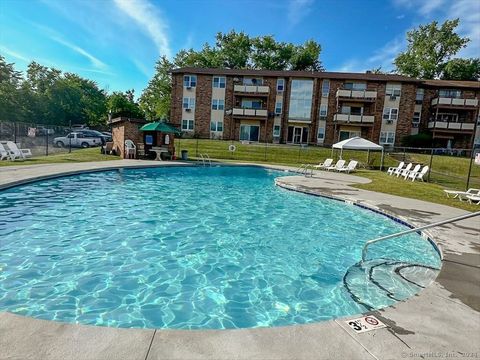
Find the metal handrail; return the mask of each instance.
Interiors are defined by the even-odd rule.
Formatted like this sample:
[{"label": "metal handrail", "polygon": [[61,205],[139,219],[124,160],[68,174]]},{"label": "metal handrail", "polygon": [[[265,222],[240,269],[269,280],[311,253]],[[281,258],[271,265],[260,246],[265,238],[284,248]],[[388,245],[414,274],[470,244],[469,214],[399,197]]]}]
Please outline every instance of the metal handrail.
[{"label": "metal handrail", "polygon": [[362,252],[362,262],[366,261],[367,250],[370,245],[377,242],[389,239],[419,231],[438,226],[458,221],[470,218],[477,216],[480,216],[480,211],[471,213],[448,219],[442,221],[427,225],[400,232],[371,240],[367,241],[364,246]]}]

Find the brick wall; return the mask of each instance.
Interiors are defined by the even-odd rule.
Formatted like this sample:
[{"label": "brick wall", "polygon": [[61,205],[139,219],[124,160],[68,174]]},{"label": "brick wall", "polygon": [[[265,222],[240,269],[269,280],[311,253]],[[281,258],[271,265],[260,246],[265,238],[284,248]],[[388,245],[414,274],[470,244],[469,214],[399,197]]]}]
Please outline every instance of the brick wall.
[{"label": "brick wall", "polygon": [[182,113],[183,93],[183,74],[174,74],[172,77],[172,97],[170,113],[170,122],[180,128],[181,128]]},{"label": "brick wall", "polygon": [[415,104],[416,92],[416,86],[413,84],[402,84],[399,111],[397,122],[395,141],[395,146],[400,146],[403,137],[410,135],[412,126],[412,122]]}]

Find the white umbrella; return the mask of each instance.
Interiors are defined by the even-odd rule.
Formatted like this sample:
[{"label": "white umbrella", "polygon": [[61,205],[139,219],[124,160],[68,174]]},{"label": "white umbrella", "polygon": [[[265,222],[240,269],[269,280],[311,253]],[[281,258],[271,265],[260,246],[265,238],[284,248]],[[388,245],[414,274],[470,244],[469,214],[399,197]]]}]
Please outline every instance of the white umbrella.
[{"label": "white umbrella", "polygon": [[334,149],[340,149],[340,157],[342,159],[343,149],[353,150],[357,150],[376,151],[382,151],[380,171],[383,167],[384,155],[384,150],[383,146],[382,146],[360,137],[354,137],[342,141],[332,145],[332,153]]}]

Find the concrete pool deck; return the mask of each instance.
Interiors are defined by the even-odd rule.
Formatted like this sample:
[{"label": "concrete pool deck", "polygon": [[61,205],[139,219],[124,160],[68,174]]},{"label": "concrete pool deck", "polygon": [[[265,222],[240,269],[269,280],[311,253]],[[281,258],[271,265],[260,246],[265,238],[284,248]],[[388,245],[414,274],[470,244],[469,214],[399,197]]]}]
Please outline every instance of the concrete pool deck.
[{"label": "concrete pool deck", "polygon": [[[359,334],[352,332],[343,319],[296,326],[254,329],[193,331],[179,330],[120,329],[70,324],[34,319],[0,311],[0,359],[235,359],[384,359],[448,357],[463,358],[480,358],[480,220],[474,218],[432,229],[429,231],[443,250],[444,258],[442,270],[436,280],[416,296],[381,310],[370,312],[386,324],[387,328]],[[324,172],[316,172],[312,178],[293,176],[278,179],[279,185],[294,187],[301,191],[337,197],[365,204],[406,219],[412,224],[421,225],[467,213],[462,210],[441,205],[353,188],[350,184],[370,182],[366,179],[352,175]],[[52,175],[128,167],[185,165],[180,162],[157,162],[133,160],[118,160],[105,162],[31,165],[0,167],[0,188]],[[287,167],[270,166],[281,170]]]}]

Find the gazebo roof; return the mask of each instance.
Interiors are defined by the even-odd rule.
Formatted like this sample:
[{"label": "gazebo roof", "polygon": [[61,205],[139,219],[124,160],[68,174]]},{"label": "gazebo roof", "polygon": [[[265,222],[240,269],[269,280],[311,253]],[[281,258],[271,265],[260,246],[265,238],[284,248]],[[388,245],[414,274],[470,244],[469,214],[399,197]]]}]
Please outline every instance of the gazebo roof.
[{"label": "gazebo roof", "polygon": [[176,135],[180,135],[181,131],[173,126],[164,122],[152,122],[144,125],[140,128],[140,131],[155,131],[167,133],[172,133]]},{"label": "gazebo roof", "polygon": [[374,143],[368,140],[364,139],[360,137],[354,137],[342,141],[332,145],[332,148],[336,149],[340,149],[363,150],[375,150],[379,151],[383,150],[383,146]]}]

